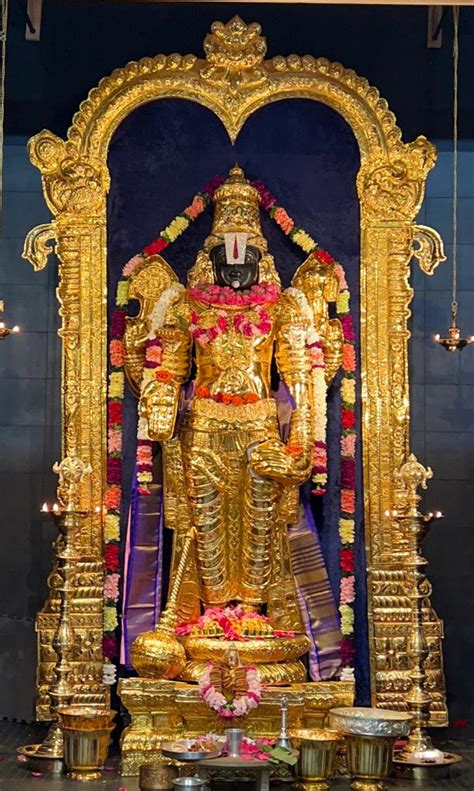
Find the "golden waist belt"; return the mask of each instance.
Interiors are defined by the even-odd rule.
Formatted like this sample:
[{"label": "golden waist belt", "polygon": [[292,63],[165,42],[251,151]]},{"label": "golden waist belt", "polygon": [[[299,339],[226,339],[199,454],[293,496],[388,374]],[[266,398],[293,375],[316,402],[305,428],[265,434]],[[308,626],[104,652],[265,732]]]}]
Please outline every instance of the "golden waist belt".
[{"label": "golden waist belt", "polygon": [[184,418],[185,425],[196,430],[209,430],[211,421],[214,429],[232,431],[250,430],[261,427],[267,421],[276,426],[277,411],[275,399],[263,399],[253,404],[233,405],[228,405],[216,402],[211,399],[195,398],[192,403],[190,410]]}]

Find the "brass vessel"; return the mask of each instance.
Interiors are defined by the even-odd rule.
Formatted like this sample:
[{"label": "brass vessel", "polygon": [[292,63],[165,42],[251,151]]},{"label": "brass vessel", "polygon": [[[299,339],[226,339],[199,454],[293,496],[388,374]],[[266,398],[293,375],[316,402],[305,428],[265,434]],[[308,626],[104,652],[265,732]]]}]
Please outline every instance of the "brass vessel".
[{"label": "brass vessel", "polygon": [[110,734],[114,727],[113,722],[116,712],[105,708],[89,708],[81,706],[70,706],[58,710],[59,719],[64,741],[64,759],[68,776],[72,779],[80,781],[93,781],[101,778],[101,770],[107,758],[110,740]]},{"label": "brass vessel", "polygon": [[177,778],[178,770],[176,767],[157,762],[140,765],[139,776],[139,787],[140,791],[168,791],[173,788],[173,779]]},{"label": "brass vessel", "polygon": [[328,780],[334,775],[336,764],[336,758],[338,745],[343,735],[335,731],[318,729],[299,729],[290,732],[292,743],[300,752],[297,767],[297,776],[298,780],[294,787],[298,791],[326,791],[329,787]]},{"label": "brass vessel", "polygon": [[381,791],[385,788],[383,780],[391,774],[393,767],[393,749],[397,738],[408,735],[412,719],[410,715],[402,712],[365,707],[333,708],[329,714],[330,727],[337,729],[345,735],[347,768],[350,775],[354,778],[351,787],[356,791]]}]

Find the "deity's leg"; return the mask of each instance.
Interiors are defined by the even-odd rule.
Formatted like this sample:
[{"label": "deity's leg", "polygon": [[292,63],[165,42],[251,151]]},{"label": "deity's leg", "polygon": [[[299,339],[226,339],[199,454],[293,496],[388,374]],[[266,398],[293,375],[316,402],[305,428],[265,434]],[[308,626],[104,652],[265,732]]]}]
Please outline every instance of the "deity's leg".
[{"label": "deity's leg", "polygon": [[223,495],[218,484],[218,480],[212,473],[212,459],[206,453],[203,457],[194,456],[187,472],[188,496],[192,514],[192,520],[197,533],[196,543],[201,585],[201,598],[207,605],[222,606],[227,603],[229,593],[224,524],[224,508]]},{"label": "deity's leg", "polygon": [[245,604],[257,604],[266,601],[266,589],[270,578],[271,568],[271,535],[275,522],[276,511],[278,496],[278,484],[268,479],[259,478],[247,472],[245,480],[245,486],[243,502],[243,522],[242,529],[243,537],[241,553],[241,597]]}]

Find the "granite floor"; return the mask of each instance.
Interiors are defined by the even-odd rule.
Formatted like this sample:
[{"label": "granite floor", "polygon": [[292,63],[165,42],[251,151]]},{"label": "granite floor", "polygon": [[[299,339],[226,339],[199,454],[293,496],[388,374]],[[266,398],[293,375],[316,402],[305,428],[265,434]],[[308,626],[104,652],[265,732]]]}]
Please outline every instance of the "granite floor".
[{"label": "granite floor", "polygon": [[[16,723],[4,721],[0,723],[0,791],[27,791],[36,787],[45,791],[65,791],[78,787],[74,781],[45,775],[35,777],[18,762],[16,750],[21,745],[39,742],[44,737],[45,729],[44,725]],[[447,750],[462,754],[464,760],[448,778],[441,780],[420,781],[416,784],[411,782],[393,779],[388,782],[389,791],[414,791],[419,788],[425,791],[436,791],[440,789],[464,789],[464,791],[474,791],[474,740],[458,741],[447,741],[442,744],[438,740],[437,745]],[[109,763],[101,781],[86,784],[89,791],[139,791],[138,780],[134,778],[123,778],[119,776],[116,759],[112,758]],[[232,787],[233,791],[252,789],[252,785],[231,783],[217,786],[212,791],[226,791]],[[349,782],[345,780],[337,780],[330,787],[338,791],[349,791]],[[282,791],[289,786],[281,785]],[[272,788],[277,788],[277,784],[272,784]]]}]

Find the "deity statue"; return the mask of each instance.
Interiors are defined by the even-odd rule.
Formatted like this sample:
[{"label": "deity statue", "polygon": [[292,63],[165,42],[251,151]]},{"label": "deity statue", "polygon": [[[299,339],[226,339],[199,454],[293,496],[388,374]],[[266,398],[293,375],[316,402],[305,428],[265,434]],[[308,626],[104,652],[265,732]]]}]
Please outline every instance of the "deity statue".
[{"label": "deity statue", "polygon": [[[237,618],[241,629],[243,658],[260,664],[263,679],[287,683],[304,680],[306,671],[300,659],[310,648],[307,621],[302,620],[302,607],[309,611],[309,622],[316,625],[321,616],[299,591],[288,526],[299,523],[299,489],[312,475],[315,428],[326,397],[314,388],[308,337],[319,337],[325,360],[326,381],[331,381],[342,361],[342,334],[339,322],[328,315],[328,304],[337,299],[338,281],[332,270],[309,257],[296,273],[291,288],[284,290],[261,228],[259,194],[237,165],[214,194],[213,228],[189,273],[185,288],[161,256],[154,256],[135,277],[130,294],[141,299],[139,316],[129,319],[125,337],[127,377],[139,396],[139,438],[161,444],[166,526],[174,530],[168,606],[153,631],[139,635],[132,648],[132,662],[140,675],[196,680],[205,660],[224,656],[230,642],[217,619],[202,622],[205,611],[227,611]],[[285,395],[286,418],[282,418],[281,401],[271,386],[275,368]],[[334,646],[339,638],[333,603],[334,627],[330,637]],[[146,349],[153,364],[147,364]]]}]

